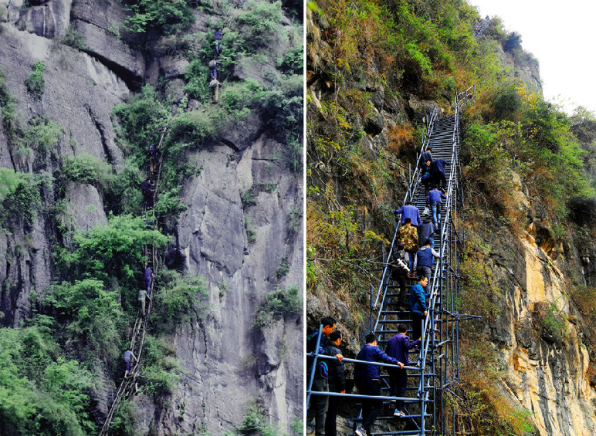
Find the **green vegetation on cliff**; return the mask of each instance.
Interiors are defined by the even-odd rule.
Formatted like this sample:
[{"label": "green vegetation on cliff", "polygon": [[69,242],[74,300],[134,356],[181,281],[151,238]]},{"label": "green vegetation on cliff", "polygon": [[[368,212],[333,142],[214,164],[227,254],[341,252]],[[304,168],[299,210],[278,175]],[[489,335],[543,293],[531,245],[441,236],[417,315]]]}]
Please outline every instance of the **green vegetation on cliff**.
[{"label": "green vegetation on cliff", "polygon": [[[537,60],[522,50],[520,36],[504,30],[499,19],[494,17],[484,36],[477,41],[472,34],[479,17],[474,7],[461,0],[331,1],[308,1],[308,114],[307,282],[309,298],[320,300],[308,315],[314,325],[323,314],[316,307],[327,307],[340,321],[341,328],[355,333],[367,328],[369,285],[378,285],[379,277],[369,269],[380,268],[382,246],[392,239],[394,228],[393,210],[399,207],[407,185],[407,164],[415,165],[416,153],[424,127],[424,118],[435,101],[444,114],[451,114],[455,91],[476,84],[476,99],[464,112],[461,155],[466,201],[471,210],[465,216],[467,244],[463,267],[466,293],[461,302],[461,312],[493,316],[504,303],[504,293],[485,260],[491,253],[490,239],[498,236],[516,237],[524,233],[528,218],[518,203],[520,192],[545,210],[541,235],[560,257],[573,256],[569,242],[578,234],[594,234],[593,224],[586,220],[596,193],[590,152],[594,146],[594,115],[580,108],[570,117],[555,103],[543,100],[537,79],[523,74],[526,69],[537,73]],[[457,391],[462,398],[460,426],[490,435],[532,433],[531,413],[515,406],[493,381],[504,376],[503,367],[485,332],[486,321],[465,324],[462,381]],[[539,321],[544,335],[564,337],[557,308],[545,307]],[[344,335],[351,348],[359,337]],[[351,313],[349,319],[341,316],[347,307]],[[590,294],[578,293],[578,300]]]}]

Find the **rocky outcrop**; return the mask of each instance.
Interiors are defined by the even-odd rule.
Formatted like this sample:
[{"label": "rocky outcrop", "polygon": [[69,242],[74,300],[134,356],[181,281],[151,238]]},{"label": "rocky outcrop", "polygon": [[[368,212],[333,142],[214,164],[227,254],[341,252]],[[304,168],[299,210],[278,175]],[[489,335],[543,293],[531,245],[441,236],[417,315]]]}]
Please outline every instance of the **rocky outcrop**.
[{"label": "rocky outcrop", "polygon": [[[262,329],[253,327],[256,314],[268,292],[293,285],[301,286],[303,265],[302,178],[287,169],[288,147],[275,139],[257,112],[247,119],[227,126],[218,140],[189,152],[185,158],[196,165],[196,176],[188,179],[180,192],[187,209],[170,229],[172,239],[167,251],[166,264],[187,274],[204,276],[209,296],[207,313],[193,323],[180,327],[167,338],[176,353],[181,372],[181,384],[171,397],[157,399],[143,395],[133,397],[140,413],[134,423],[135,431],[160,435],[201,433],[220,434],[241,424],[245,405],[252,399],[262,404],[268,418],[287,432],[291,423],[302,418],[302,317],[292,313]],[[117,173],[124,163],[124,151],[119,147],[111,114],[115,105],[126,101],[142,82],[157,84],[158,76],[166,78],[166,89],[179,94],[188,61],[181,56],[160,49],[160,41],[148,41],[123,29],[126,13],[118,0],[87,1],[50,0],[23,7],[23,0],[1,1],[7,12],[4,23],[0,23],[0,66],[17,104],[18,116],[24,126],[31,119],[42,116],[62,126],[59,142],[49,158],[35,151],[27,165],[19,165],[16,147],[0,126],[0,167],[52,173],[66,157],[88,154],[111,164]],[[69,230],[87,230],[107,222],[103,193],[92,185],[59,180],[65,184],[58,198],[48,189],[32,225],[17,220],[9,223],[10,233],[0,233],[0,269],[2,325],[15,327],[31,316],[36,294],[42,296],[56,277],[51,248],[58,238],[57,224]],[[116,385],[107,375],[103,362],[97,362],[98,388],[92,399],[96,421],[101,424],[111,403]],[[35,62],[45,62],[43,93],[35,99],[24,86]],[[204,31],[210,15],[196,9],[197,20],[188,32]],[[280,56],[286,51],[291,41],[278,41],[271,51]],[[77,37],[77,49],[63,43],[66,32]],[[244,204],[243,193],[254,191],[254,202]],[[266,84],[263,74],[255,69],[250,76]],[[144,52],[135,48],[146,42]]]}]

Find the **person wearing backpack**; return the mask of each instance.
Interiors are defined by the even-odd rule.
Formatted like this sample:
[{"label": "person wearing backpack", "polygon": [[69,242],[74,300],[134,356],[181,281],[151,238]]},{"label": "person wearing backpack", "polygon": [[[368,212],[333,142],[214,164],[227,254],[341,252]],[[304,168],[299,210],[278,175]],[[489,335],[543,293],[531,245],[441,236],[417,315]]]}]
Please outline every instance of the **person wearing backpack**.
[{"label": "person wearing backpack", "polygon": [[403,244],[405,249],[409,255],[409,261],[410,275],[412,270],[412,265],[414,256],[418,248],[418,235],[417,228],[412,225],[410,218],[406,218],[404,224],[400,227],[398,231],[397,240],[398,244]]},{"label": "person wearing backpack", "polygon": [[406,286],[406,279],[410,270],[408,266],[410,261],[409,253],[404,250],[404,244],[397,244],[397,250],[392,253],[393,262],[392,263],[392,279],[397,282],[399,287],[399,291],[397,300],[398,306],[407,309],[409,304],[406,295],[407,291]]}]

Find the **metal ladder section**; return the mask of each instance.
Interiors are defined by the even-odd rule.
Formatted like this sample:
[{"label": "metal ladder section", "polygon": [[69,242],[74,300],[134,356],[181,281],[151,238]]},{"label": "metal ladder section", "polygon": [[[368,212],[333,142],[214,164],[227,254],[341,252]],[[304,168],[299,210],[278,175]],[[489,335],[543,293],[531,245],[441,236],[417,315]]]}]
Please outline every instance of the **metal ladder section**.
[{"label": "metal ladder section", "polygon": [[[155,281],[151,280],[151,298],[146,306],[146,315],[144,317],[139,313],[135,322],[130,342],[130,348],[137,360],[132,364],[128,375],[123,379],[115,396],[99,436],[105,436],[109,435],[109,428],[116,409],[121,399],[126,398],[136,391],[136,382],[137,378],[140,374],[143,348],[147,329],[148,321],[156,291]],[[155,190],[153,196],[153,205],[156,202],[159,183],[161,175],[162,161],[163,153],[160,152],[159,159],[156,166],[148,171],[149,177],[155,184]],[[144,256],[147,260],[147,264],[155,273],[159,265],[157,251],[155,245],[147,245],[143,247]],[[146,216],[151,216],[151,221],[148,222],[148,228],[157,229],[157,217],[153,207],[147,207],[145,203],[144,210]],[[163,140],[167,131],[164,127],[160,134],[160,138],[158,147],[158,151],[162,151]]]},{"label": "metal ladder section", "polygon": [[[447,166],[447,199],[442,205],[439,235],[435,235],[435,250],[439,251],[441,257],[436,259],[433,273],[430,279],[431,297],[427,303],[428,314],[425,320],[422,340],[419,350],[411,360],[418,360],[418,365],[408,371],[408,380],[416,380],[408,383],[407,392],[414,392],[418,401],[406,403],[406,416],[399,419],[401,430],[372,433],[376,435],[423,435],[431,433],[438,435],[454,434],[454,430],[447,429],[444,394],[459,377],[459,321],[477,317],[457,314],[460,289],[459,265],[460,251],[463,244],[463,233],[460,229],[463,199],[459,183],[460,167],[459,119],[462,108],[474,95],[474,85],[455,96],[455,113],[438,120],[431,118],[428,135],[422,145],[421,152],[432,146],[433,159],[441,158],[451,164]],[[371,305],[371,330],[377,334],[379,346],[384,347],[390,337],[397,333],[397,324],[402,323],[408,325],[410,331],[412,322],[410,312],[397,310],[398,284],[391,279],[391,268],[388,263],[395,245],[401,221],[399,217],[391,247],[384,265],[381,282]],[[422,212],[426,203],[425,188],[419,182],[419,170],[417,169],[404,199],[404,205],[409,199]],[[389,391],[388,375],[382,376],[382,391]],[[398,420],[392,416],[392,407],[390,415],[380,416],[378,420]],[[414,284],[415,279],[408,279],[408,289]]]},{"label": "metal ladder section", "polygon": [[490,18],[487,17],[479,22],[476,26],[475,29],[475,39],[478,40],[484,33],[488,27],[490,23]]}]

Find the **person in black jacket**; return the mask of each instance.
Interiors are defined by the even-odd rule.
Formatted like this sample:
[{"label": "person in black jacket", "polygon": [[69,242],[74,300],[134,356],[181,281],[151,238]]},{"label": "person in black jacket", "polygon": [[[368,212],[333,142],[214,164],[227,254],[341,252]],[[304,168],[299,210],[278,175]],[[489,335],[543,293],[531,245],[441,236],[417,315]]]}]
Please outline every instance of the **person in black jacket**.
[{"label": "person in black jacket", "polygon": [[[325,417],[328,400],[328,396],[320,395],[312,395],[310,401],[307,413],[307,425],[315,418],[315,436],[323,436],[325,433]],[[328,385],[329,363],[333,361],[325,359],[318,359],[314,371],[314,378],[311,391],[328,392]],[[336,323],[335,319],[331,317],[327,317],[320,320],[323,326],[321,338],[319,345],[318,353],[323,355],[323,351],[327,344],[327,338],[334,330]],[[318,327],[317,330],[310,334],[307,339],[307,353],[315,352],[318,334]],[[307,379],[309,382],[313,367],[313,357],[307,355]],[[337,359],[340,361],[344,358],[341,353],[336,355]]]},{"label": "person in black jacket", "polygon": [[[327,360],[329,367],[328,383],[329,385],[329,392],[345,393],[345,385],[344,364],[339,360]],[[340,397],[329,396],[327,412],[325,422],[325,436],[337,436],[336,422],[337,412]],[[341,333],[335,329],[327,338],[327,344],[324,350],[324,354],[333,356],[341,354],[341,350],[338,348],[343,338]]]},{"label": "person in black jacket", "polygon": [[[355,363],[354,378],[359,394],[370,396],[382,396],[380,380],[379,366],[360,363]],[[372,362],[383,362],[391,364],[398,365],[403,369],[404,364],[397,360],[388,356],[377,347],[377,337],[374,333],[370,333],[365,337],[366,344],[360,351],[357,356],[356,360]],[[383,401],[378,399],[362,399],[362,414],[363,422],[361,427],[357,428],[355,432],[357,436],[362,436],[370,434],[374,422],[382,410]]]}]

